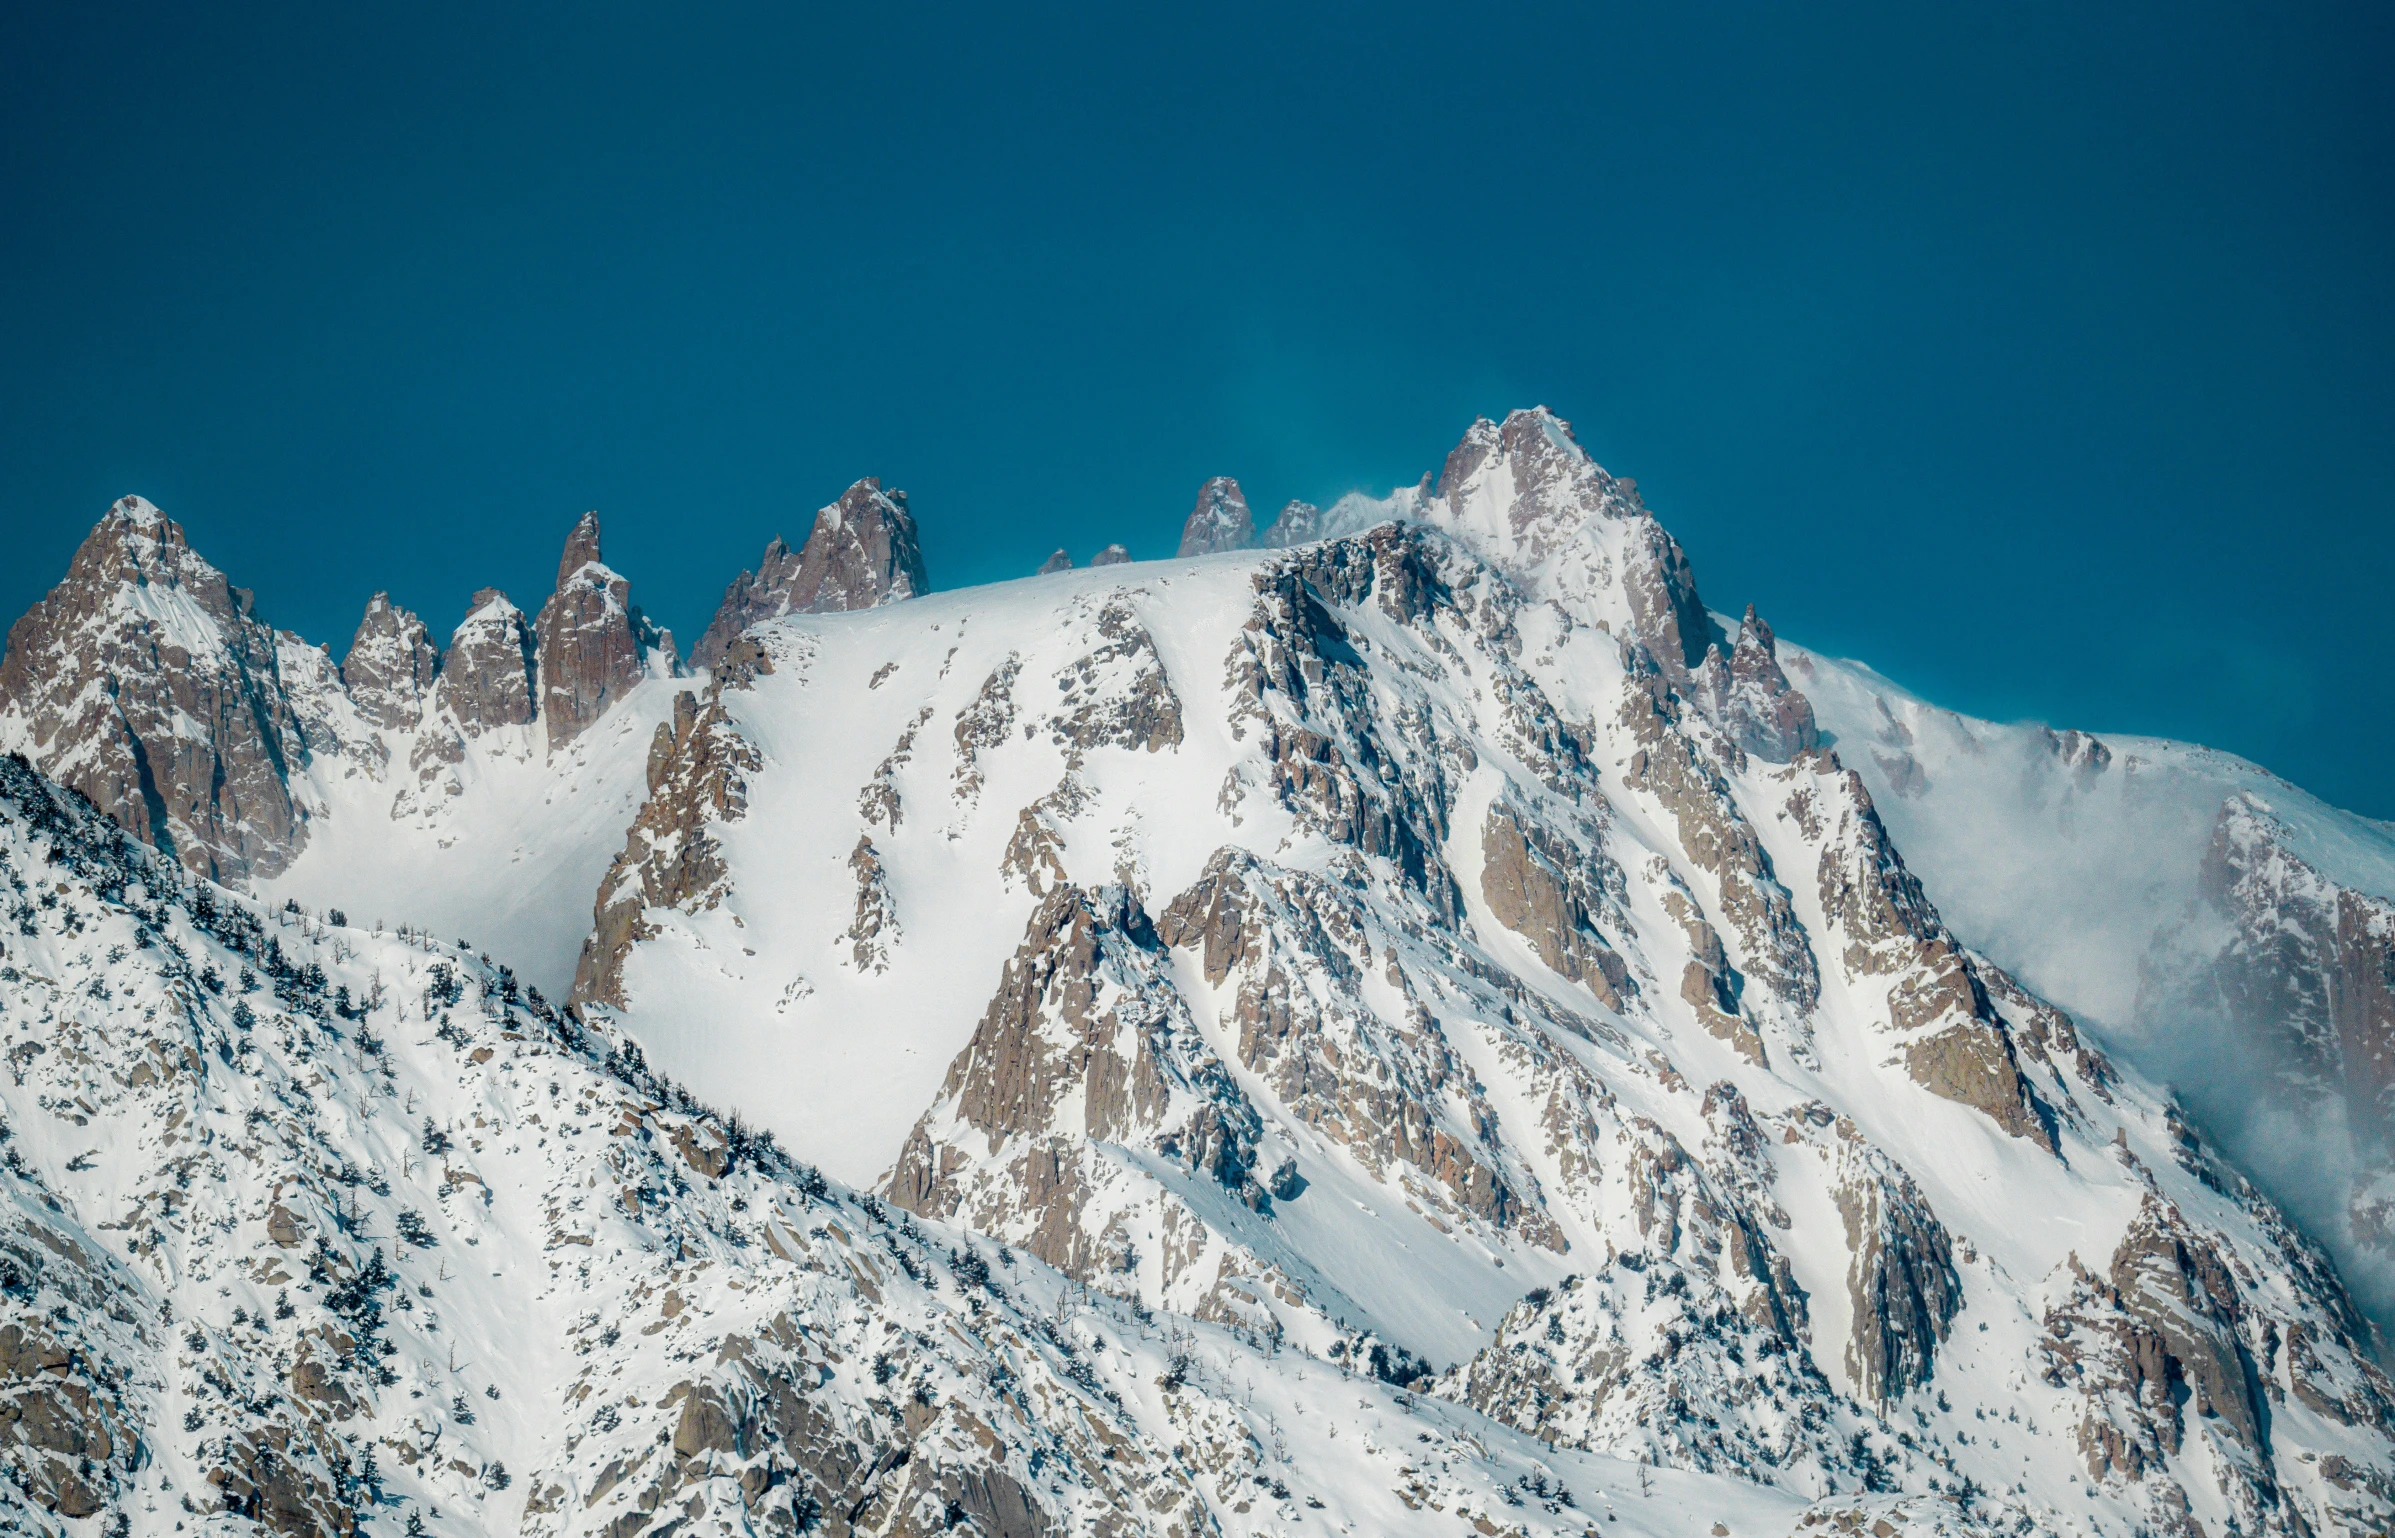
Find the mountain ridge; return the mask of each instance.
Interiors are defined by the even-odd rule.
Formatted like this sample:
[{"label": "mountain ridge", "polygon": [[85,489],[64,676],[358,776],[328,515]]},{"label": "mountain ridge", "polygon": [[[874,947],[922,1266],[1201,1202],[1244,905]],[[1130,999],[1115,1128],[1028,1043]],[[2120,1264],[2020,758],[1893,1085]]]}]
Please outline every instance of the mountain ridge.
[{"label": "mountain ridge", "polygon": [[[863,480],[817,518],[822,560],[779,544],[732,586],[689,679],[579,524],[538,620],[485,593],[443,655],[417,620],[377,598],[345,663],[269,632],[136,509],[142,561],[201,590],[187,612],[93,579],[54,613],[108,616],[149,677],[281,694],[290,722],[232,758],[279,765],[302,837],[154,816],[90,763],[155,720],[90,710],[57,636],[0,665],[0,735],[87,779],[127,831],[251,880],[341,973],[366,945],[323,908],[387,902],[408,927],[386,965],[427,988],[428,925],[457,917],[572,1005],[561,1014],[496,964],[443,961],[522,1042],[586,1038],[747,1118],[639,1123],[698,1174],[762,1128],[843,1184],[825,1200],[947,1235],[956,1276],[981,1235],[1023,1287],[1214,1342],[1222,1371],[1355,1373],[1376,1416],[1476,1415],[1623,1492],[1625,1469],[1678,1468],[1775,1529],[1876,1520],[1934,1531],[2366,1532],[2395,1512],[2395,1397],[2337,1267],[2368,1264],[2369,1170],[2315,1247],[2158,1081],[2098,1048],[2052,995],[2096,998],[2034,903],[1978,901],[1969,826],[2025,784],[2015,841],[2039,849],[2128,782],[2200,805],[2212,780],[2156,778],[2157,755],[2076,733],[2009,736],[1879,691],[1869,675],[1707,609],[1684,551],[1543,407],[1473,424],[1436,474],[1385,498],[1291,507],[1261,536],[1229,478],[1208,481],[1190,523],[1202,550],[927,597],[904,496]],[[2307,1047],[2283,1094],[2342,1078],[2370,1116],[2385,1008],[2310,1009],[2380,965],[2378,909],[2350,902],[2320,851],[2333,821],[2256,809],[2215,825],[2203,882],[2139,893],[2150,932],[2106,931],[2104,978],[2198,932],[2161,909],[2197,899],[2244,914],[2248,936],[2303,913],[2305,947],[2231,946],[2199,956],[2214,999],[2255,1000],[2224,1037]],[[1039,1463],[929,1460],[905,1507],[1004,1531],[1278,1527],[1311,1510],[1192,1485],[1151,1522],[1088,1459],[1056,1447],[1073,1479],[1042,1486]],[[714,1432],[685,1428],[651,1503],[606,1519],[620,1538],[672,1517],[731,1532],[803,1526],[789,1470],[705,1485]],[[725,1230],[703,1187],[624,1185],[614,1211]],[[527,1530],[586,1531],[541,1492],[587,1488],[552,1432],[520,1517]],[[808,1446],[810,1492],[854,1477],[783,1408],[754,1445]],[[304,1532],[397,1513],[301,1493],[279,1519]],[[343,1038],[366,980],[284,1001]],[[778,1368],[679,1404],[772,1401]],[[1264,1473],[1334,1510],[1356,1487]],[[1459,1498],[1423,1493],[1375,1518],[1386,1529]],[[391,1157],[389,1128],[343,1154],[366,1171]],[[1965,773],[2020,754],[2019,785]],[[1506,1522],[1542,1509],[1517,1479]],[[9,1112],[45,1128],[57,1097]]]}]

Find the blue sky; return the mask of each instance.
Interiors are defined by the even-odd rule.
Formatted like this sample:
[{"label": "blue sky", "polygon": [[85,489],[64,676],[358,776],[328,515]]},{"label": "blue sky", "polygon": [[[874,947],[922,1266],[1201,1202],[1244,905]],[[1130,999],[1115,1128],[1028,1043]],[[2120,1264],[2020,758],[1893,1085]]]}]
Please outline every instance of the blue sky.
[{"label": "blue sky", "polygon": [[2189,737],[2238,751],[2346,806],[2395,817],[2395,677],[2384,640],[2395,466],[2394,15],[2382,7],[1793,8],[1211,8],[1188,12],[596,5],[13,9],[0,30],[0,608],[12,615],[46,588],[111,497],[138,490],[170,510],[278,623],[341,648],[369,592],[386,587],[445,633],[485,582],[537,603],[574,516],[599,508],[611,561],[687,644],[734,573],[860,474],[910,489],[939,587],[1021,574],[1057,545],[1164,553],[1204,476],[1237,474],[1260,510],[1432,470],[1474,414],[1548,402],[1689,546],[1705,596],[1974,713]]}]

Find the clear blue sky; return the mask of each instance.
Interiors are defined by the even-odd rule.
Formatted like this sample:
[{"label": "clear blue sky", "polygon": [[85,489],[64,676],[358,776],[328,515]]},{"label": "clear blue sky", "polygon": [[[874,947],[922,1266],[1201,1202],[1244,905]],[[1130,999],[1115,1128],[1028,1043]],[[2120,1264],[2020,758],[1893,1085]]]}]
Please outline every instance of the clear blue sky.
[{"label": "clear blue sky", "polygon": [[642,6],[13,7],[0,25],[0,610],[34,599],[111,497],[138,490],[169,509],[279,624],[342,647],[369,592],[387,587],[445,634],[482,583],[537,603],[574,515],[601,509],[610,559],[687,645],[736,569],[863,473],[912,490],[935,586],[1021,574],[1058,544],[1165,553],[1203,476],[1237,474],[1258,508],[1413,480],[1480,414],[1546,401],[1675,528],[1716,608],[1756,603],[1784,634],[1850,654],[1959,709],[2213,742],[2360,810],[2395,817],[2395,671],[2385,639],[2395,483],[2395,13],[2382,5],[1753,8],[1208,8],[1019,14],[1013,8]]}]

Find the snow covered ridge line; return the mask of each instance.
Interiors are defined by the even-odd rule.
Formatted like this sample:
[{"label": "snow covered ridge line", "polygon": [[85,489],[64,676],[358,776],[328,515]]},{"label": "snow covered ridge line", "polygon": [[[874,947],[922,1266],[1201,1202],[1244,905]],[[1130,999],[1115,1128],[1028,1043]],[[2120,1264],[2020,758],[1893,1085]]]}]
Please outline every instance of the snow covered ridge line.
[{"label": "snow covered ridge line", "polygon": [[[652,625],[631,601],[629,583],[601,560],[598,517],[586,513],[567,536],[554,591],[532,618],[493,588],[477,592],[445,648],[436,646],[422,619],[375,594],[343,660],[257,619],[251,597],[190,548],[180,527],[138,496],[115,503],[77,552],[62,583],[14,624],[0,669],[0,744],[20,750],[90,797],[124,827],[204,875],[235,882],[279,876],[304,852],[313,822],[347,810],[365,780],[393,820],[437,819],[444,802],[465,795],[489,758],[556,757],[647,681],[683,673],[672,636]],[[800,553],[774,541],[760,570],[735,580],[693,658],[704,669],[747,624],[782,613],[864,608],[926,591],[922,559],[904,494],[865,479],[820,513]]]},{"label": "snow covered ridge line", "polygon": [[0,883],[11,896],[0,960],[0,1143],[0,1526],[53,1538],[184,1531],[227,1534],[1058,1533],[1452,1532],[1458,1522],[1521,1534],[1855,1531],[1989,1531],[1920,1496],[1868,1495],[1815,1505],[1743,1482],[1555,1450],[1448,1403],[1075,1283],[1026,1256],[833,1186],[667,1084],[623,1037],[575,1025],[474,955],[255,906],[142,849],[81,800],[12,759],[0,763]]},{"label": "snow covered ridge line", "polygon": [[[258,902],[96,869],[59,890],[46,841],[0,831],[25,891],[0,898],[8,1060],[24,1075],[0,1096],[80,1252],[116,1262],[205,1326],[188,1368],[157,1361],[86,1389],[169,1425],[212,1389],[298,1398],[263,1461],[211,1440],[198,1476],[301,1527],[341,1531],[340,1456],[454,1520],[615,1535],[819,1524],[903,1530],[1575,1529],[1636,1463],[1684,1475],[1702,1530],[1817,1526],[2124,1534],[2379,1532],[2395,1510],[2395,1395],[2335,1268],[2198,1134],[2154,1077],[2120,1069],[1937,901],[1909,853],[1914,802],[1845,760],[1886,745],[1751,610],[1734,626],[1701,603],[1689,562],[1626,480],[1609,476],[1541,409],[1473,424],[1438,474],[1384,502],[1290,509],[1264,545],[877,605],[833,622],[802,612],[805,591],[850,590],[783,546],[727,595],[735,632],[701,688],[653,667],[611,694],[623,657],[642,655],[628,596],[586,525],[560,561],[560,596],[530,621],[498,594],[446,657],[385,605],[356,676],[288,695],[294,728],[328,749],[282,781],[315,799],[296,859],[250,886]],[[179,609],[164,581],[91,589],[224,672],[258,636],[194,601]],[[821,1193],[732,1157],[733,1133],[633,1062],[655,1063],[830,1177]],[[2223,868],[2341,914],[2300,870],[2234,839]],[[1200,497],[1205,539],[1252,546],[1254,519],[1226,483]],[[866,485],[818,517],[818,532],[857,531],[902,500]],[[134,532],[186,595],[214,593],[154,522]],[[473,934],[519,971],[410,942]],[[397,934],[323,926],[307,910],[405,918]],[[289,1500],[272,1493],[288,1449],[322,1463]]]},{"label": "snow covered ridge line", "polygon": [[580,999],[621,1017],[672,1071],[772,1122],[800,1152],[913,1212],[1004,1239],[1100,1293],[1171,1309],[1331,1362],[1356,1359],[1558,1445],[1736,1478],[1811,1499],[1884,1490],[2042,1532],[2375,1532],[2395,1491],[2390,1391],[2334,1269],[2155,1092],[1946,927],[1856,777],[1822,746],[1759,618],[1724,658],[1683,561],[1633,498],[1537,413],[1475,428],[1419,517],[1269,555],[1227,554],[941,596],[833,624],[791,618],[752,630],[756,666],[692,699],[654,746],[651,799],[600,904],[611,964]]}]

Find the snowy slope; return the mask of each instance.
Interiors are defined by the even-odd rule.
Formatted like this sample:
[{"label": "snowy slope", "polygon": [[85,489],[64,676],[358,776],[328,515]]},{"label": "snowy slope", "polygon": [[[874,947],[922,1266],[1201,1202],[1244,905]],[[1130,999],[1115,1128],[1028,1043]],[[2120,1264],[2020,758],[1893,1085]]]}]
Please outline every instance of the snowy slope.
[{"label": "snowy slope", "polygon": [[643,795],[642,773],[650,734],[670,710],[673,684],[663,677],[645,681],[567,746],[551,754],[540,723],[499,729],[460,742],[460,760],[440,766],[460,789],[425,791],[409,768],[417,737],[359,723],[354,729],[373,751],[309,764],[310,839],[280,875],[254,883],[258,894],[277,904],[292,898],[311,908],[341,907],[361,923],[409,924],[506,958],[527,980],[562,998],[570,986],[576,953],[588,926],[587,894],[597,888]]},{"label": "snowy slope", "polygon": [[[1026,1259],[840,1190],[695,1103],[612,1038],[579,1030],[488,962],[428,939],[333,926],[193,882],[21,767],[0,762],[0,873],[15,911],[0,970],[5,1161],[0,1184],[0,1525],[26,1532],[378,1533],[891,1532],[1440,1532],[1472,1520],[1519,1532],[1668,1534],[1789,1532],[1827,1516],[1772,1490],[1545,1448],[1478,1415],[1193,1321],[1139,1315]],[[1838,1509],[1904,1520],[1908,1502],[1882,1497]]]},{"label": "snowy slope", "polygon": [[1023,1247],[1091,1287],[1413,1381],[1561,1442],[1824,1496],[1865,1486],[1971,1502],[2047,1531],[2201,1524],[2301,1531],[2368,1521],[2391,1475],[2387,1387],[2334,1272],[2171,1108],[2080,1040],[2071,1022],[1949,931],[1841,754],[1760,758],[1739,742],[1804,740],[1812,725],[1758,621],[1735,688],[1677,545],[1542,412],[1476,426],[1405,522],[1299,548],[1068,572],[847,616],[774,622],[657,736],[649,801],[602,893],[576,996],[639,1035],[657,1060],[843,1177]]},{"label": "snowy slope", "polygon": [[[9,650],[0,732],[183,863],[157,861],[20,766],[0,765],[0,1030],[10,1151],[0,1223],[0,1497],[55,1530],[499,1531],[1431,1532],[1640,1532],[2379,1533],[2395,1513],[2395,1397],[2339,1266],[2377,1301],[2374,1238],[2395,1231],[2395,1175],[2370,1138],[2395,1120],[2395,840],[2218,754],[1965,721],[1706,608],[1678,544],[1549,412],[1473,424],[1435,478],[1312,516],[1321,539],[913,597],[869,580],[856,613],[807,613],[782,546],[727,594],[704,679],[681,678],[580,523],[537,622],[486,590],[443,653],[411,614],[371,603],[348,665],[264,625],[154,508],[120,503]],[[172,797],[145,799],[141,754],[172,743]],[[94,693],[81,658],[105,654],[141,688]]]},{"label": "snowy slope", "polygon": [[[2238,1159],[2330,1246],[2383,1330],[2395,1330],[2395,1113],[2395,1017],[2386,980],[2395,976],[2395,827],[2333,808],[2246,760],[2174,741],[1982,722],[1923,702],[1862,665],[1790,649],[1789,665],[1875,798],[1913,867],[1961,935],[2101,1032],[2126,1058],[2177,1088]],[[2255,865],[2282,865],[2280,880],[2256,879]]]}]

